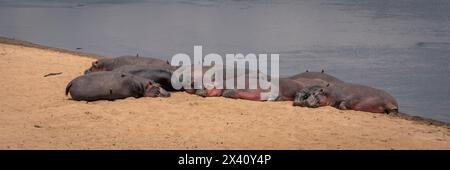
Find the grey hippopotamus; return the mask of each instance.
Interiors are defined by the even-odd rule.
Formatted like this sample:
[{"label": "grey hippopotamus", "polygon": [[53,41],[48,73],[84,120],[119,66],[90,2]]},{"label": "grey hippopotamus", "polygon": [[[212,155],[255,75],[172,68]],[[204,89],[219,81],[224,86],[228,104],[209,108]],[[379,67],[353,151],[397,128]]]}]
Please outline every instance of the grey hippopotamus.
[{"label": "grey hippopotamus", "polygon": [[161,85],[162,88],[169,91],[177,91],[172,86],[171,82],[172,72],[166,69],[158,69],[151,66],[145,65],[127,65],[123,66],[113,70],[113,71],[117,72],[128,73],[137,76],[152,80],[153,81]]},{"label": "grey hippopotamus", "polygon": [[305,88],[297,93],[295,97],[294,106],[312,107],[313,108],[323,106],[331,106],[339,109],[346,110],[354,110],[378,113],[398,113],[398,105],[395,99],[391,95],[384,91],[370,87],[362,85],[347,83],[340,83],[338,84],[330,84],[324,87],[318,86],[312,86]]},{"label": "grey hippopotamus", "polygon": [[335,77],[328,74],[324,73],[323,69],[321,72],[310,72],[308,71],[298,74],[288,77],[291,79],[295,79],[294,80],[299,78],[312,79],[317,79],[325,81],[329,83],[343,83],[343,81]]},{"label": "grey hippopotamus", "polygon": [[125,98],[130,97],[169,97],[170,93],[160,87],[160,85],[150,80],[130,74],[117,72],[98,72],[80,76],[69,82],[67,86],[65,91],[66,95],[70,94],[73,100],[93,101],[98,100],[112,100]]},{"label": "grey hippopotamus", "polygon": [[[299,78],[295,80],[287,78],[279,78],[279,95],[275,96],[266,95],[268,96],[261,96],[263,92],[268,92],[271,90],[255,89],[227,89],[223,91],[222,96],[229,98],[242,99],[260,101],[293,101],[295,97],[297,91],[309,86],[321,86],[319,87],[326,86],[327,82],[320,80],[311,79]],[[271,88],[277,88],[276,86]]]},{"label": "grey hippopotamus", "polygon": [[[201,66],[202,69],[200,74],[194,74],[194,65],[191,65],[190,69],[191,69],[190,85],[190,89],[184,89],[187,93],[194,94],[204,97],[216,97],[221,96],[223,89],[218,89],[214,88],[212,89],[208,89],[203,85],[200,87],[194,87],[194,79],[203,79],[206,71],[222,71],[223,75],[222,79],[223,87],[226,88],[226,80],[232,78],[239,76],[246,75],[247,79],[250,72],[250,70],[248,69],[234,68],[222,65],[218,65],[218,67],[206,66]],[[227,70],[231,70],[229,69],[234,69],[234,74],[232,75],[227,74]],[[215,78],[214,76],[210,78],[215,84]],[[181,72],[182,71],[187,68],[182,68]],[[238,69],[239,70],[243,71],[238,73]],[[206,86],[212,85],[210,84],[206,84]],[[257,71],[254,73],[258,73]],[[236,81],[235,84],[236,86]]]},{"label": "grey hippopotamus", "polygon": [[156,69],[164,69],[173,70],[174,68],[166,61],[159,59],[146,57],[132,56],[119,56],[121,57],[111,58],[104,58],[94,61],[89,69],[85,70],[84,74],[87,74],[92,72],[105,71],[111,71],[120,67],[127,65],[144,65],[151,66]]}]

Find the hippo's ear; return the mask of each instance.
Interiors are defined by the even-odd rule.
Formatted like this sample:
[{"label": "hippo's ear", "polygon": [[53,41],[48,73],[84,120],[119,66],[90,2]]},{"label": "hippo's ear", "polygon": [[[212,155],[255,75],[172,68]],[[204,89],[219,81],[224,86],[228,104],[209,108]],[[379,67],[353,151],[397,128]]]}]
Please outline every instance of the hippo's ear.
[{"label": "hippo's ear", "polygon": [[153,85],[153,81],[148,81],[146,85],[145,84],[145,89],[148,89],[152,87]]},{"label": "hippo's ear", "polygon": [[161,87],[160,86],[160,84],[153,81],[154,80],[149,80],[151,81],[148,81],[148,85],[151,86]]}]

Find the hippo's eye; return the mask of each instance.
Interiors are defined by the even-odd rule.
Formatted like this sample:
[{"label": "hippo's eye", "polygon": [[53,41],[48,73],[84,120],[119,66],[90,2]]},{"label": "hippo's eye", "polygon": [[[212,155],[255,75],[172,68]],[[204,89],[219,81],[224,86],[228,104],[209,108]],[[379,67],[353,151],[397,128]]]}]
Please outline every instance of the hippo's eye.
[{"label": "hippo's eye", "polygon": [[310,96],[306,94],[302,96],[303,100],[305,100]]}]

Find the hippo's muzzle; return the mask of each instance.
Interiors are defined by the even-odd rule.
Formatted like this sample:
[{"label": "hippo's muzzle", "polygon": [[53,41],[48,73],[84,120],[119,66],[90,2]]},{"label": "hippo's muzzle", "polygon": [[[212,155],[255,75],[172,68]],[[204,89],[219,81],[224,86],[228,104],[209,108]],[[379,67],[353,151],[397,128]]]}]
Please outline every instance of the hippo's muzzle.
[{"label": "hippo's muzzle", "polygon": [[164,89],[160,87],[159,88],[160,91],[159,96],[162,97],[170,97],[170,93]]},{"label": "hippo's muzzle", "polygon": [[170,97],[170,93],[163,88],[158,84],[153,82],[149,82],[149,83],[146,88],[144,96],[147,97]]},{"label": "hippo's muzzle", "polygon": [[310,94],[308,93],[301,92],[297,92],[297,93],[294,99],[293,106],[299,106],[303,107],[307,106],[307,101],[306,101],[310,96]]}]

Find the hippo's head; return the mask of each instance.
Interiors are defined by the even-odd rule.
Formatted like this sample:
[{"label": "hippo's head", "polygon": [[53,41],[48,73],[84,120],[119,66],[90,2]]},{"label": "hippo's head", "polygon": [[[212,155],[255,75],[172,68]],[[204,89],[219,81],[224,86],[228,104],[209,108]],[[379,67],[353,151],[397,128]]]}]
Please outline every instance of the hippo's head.
[{"label": "hippo's head", "polygon": [[105,62],[107,62],[107,60],[103,59],[98,59],[100,60],[93,61],[91,67],[89,69],[85,70],[84,74],[87,74],[93,72],[105,71],[109,71],[111,70],[107,68]]},{"label": "hippo's head", "polygon": [[307,87],[296,93],[293,105],[296,106],[307,107],[316,108],[318,107],[327,105],[328,97],[328,90],[326,87],[320,86],[309,86],[311,87]]},{"label": "hippo's head", "polygon": [[297,92],[296,93],[293,104],[293,106],[297,106],[306,107],[307,105],[306,106],[306,101],[309,97],[310,95],[309,91],[306,90],[306,88],[303,89]]},{"label": "hippo's head", "polygon": [[146,86],[145,91],[144,97],[170,97],[170,93],[161,87],[160,88],[160,84],[149,81]]}]

